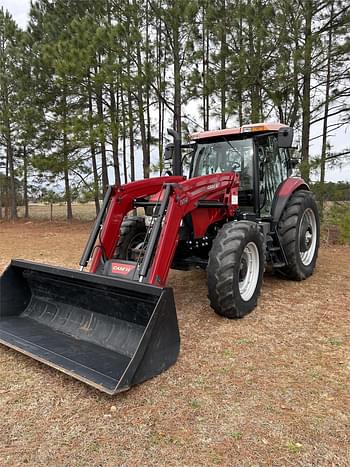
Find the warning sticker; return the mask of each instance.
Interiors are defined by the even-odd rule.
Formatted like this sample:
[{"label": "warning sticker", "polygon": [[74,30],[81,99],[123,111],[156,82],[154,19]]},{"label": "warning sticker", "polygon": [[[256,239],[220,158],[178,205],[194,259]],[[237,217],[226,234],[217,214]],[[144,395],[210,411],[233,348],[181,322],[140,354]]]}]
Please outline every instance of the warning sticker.
[{"label": "warning sticker", "polygon": [[234,205],[238,205],[238,195],[236,195],[232,194],[231,197],[231,204]]}]

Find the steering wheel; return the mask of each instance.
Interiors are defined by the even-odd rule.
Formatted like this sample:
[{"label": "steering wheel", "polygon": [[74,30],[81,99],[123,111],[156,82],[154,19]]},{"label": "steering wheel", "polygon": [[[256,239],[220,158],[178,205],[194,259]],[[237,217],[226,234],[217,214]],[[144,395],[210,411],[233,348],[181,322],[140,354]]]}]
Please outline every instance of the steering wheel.
[{"label": "steering wheel", "polygon": [[237,161],[236,161],[232,164],[231,169],[231,170],[235,172],[239,170],[239,172],[241,168],[241,164]]}]

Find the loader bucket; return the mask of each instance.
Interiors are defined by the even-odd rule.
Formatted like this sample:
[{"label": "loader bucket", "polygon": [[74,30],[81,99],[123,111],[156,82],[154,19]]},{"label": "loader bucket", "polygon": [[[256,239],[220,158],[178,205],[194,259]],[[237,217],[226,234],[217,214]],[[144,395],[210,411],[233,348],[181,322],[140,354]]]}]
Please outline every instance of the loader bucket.
[{"label": "loader bucket", "polygon": [[164,288],[89,273],[57,268],[14,259],[0,278],[0,343],[17,350],[109,394],[115,394],[161,373],[176,361],[179,351],[180,338],[172,289]]}]

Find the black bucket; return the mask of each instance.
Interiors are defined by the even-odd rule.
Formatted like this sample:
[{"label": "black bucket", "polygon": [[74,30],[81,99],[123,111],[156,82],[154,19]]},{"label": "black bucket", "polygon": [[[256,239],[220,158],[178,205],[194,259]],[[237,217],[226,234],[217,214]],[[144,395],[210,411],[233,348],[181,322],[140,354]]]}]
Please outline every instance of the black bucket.
[{"label": "black bucket", "polygon": [[13,260],[0,279],[0,343],[17,350],[78,379],[102,391],[112,394],[126,390],[132,386],[159,374],[177,361],[180,344],[179,331],[172,288],[164,288],[88,273],[58,268],[17,260]]}]

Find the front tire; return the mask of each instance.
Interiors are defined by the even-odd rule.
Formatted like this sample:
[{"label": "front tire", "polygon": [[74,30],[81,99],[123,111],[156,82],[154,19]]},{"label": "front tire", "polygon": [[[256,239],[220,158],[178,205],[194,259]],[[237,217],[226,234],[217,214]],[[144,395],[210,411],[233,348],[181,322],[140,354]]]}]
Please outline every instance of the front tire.
[{"label": "front tire", "polygon": [[138,260],[134,252],[143,244],[146,234],[145,218],[140,217],[129,217],[124,219],[121,226],[119,240],[115,251],[114,258],[126,260]]},{"label": "front tire", "polygon": [[305,190],[301,190],[294,193],[288,202],[278,226],[278,231],[281,243],[284,250],[287,261],[287,265],[279,270],[285,276],[291,279],[298,280],[303,280],[312,275],[316,264],[318,253],[320,238],[320,225],[318,209],[316,202],[312,193]]},{"label": "front tire", "polygon": [[229,222],[222,227],[214,241],[209,256],[208,269],[208,294],[211,306],[215,312],[228,318],[241,318],[250,312],[256,307],[261,288],[264,269],[264,239],[256,223],[247,221]]}]

